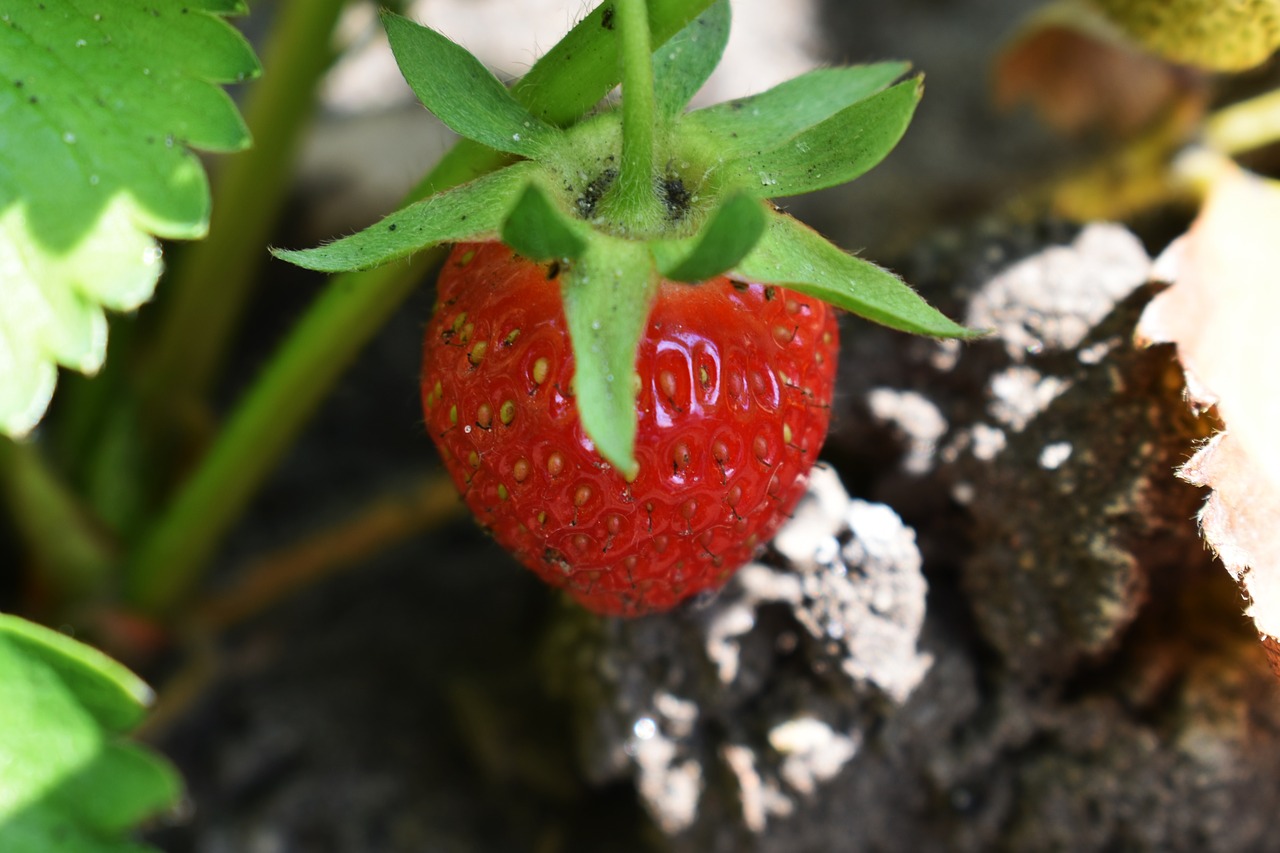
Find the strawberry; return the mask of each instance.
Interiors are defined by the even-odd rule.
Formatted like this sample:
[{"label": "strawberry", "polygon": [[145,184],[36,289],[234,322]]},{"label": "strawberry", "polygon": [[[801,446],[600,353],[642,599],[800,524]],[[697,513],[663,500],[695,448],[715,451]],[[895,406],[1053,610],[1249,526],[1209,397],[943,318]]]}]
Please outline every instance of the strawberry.
[{"label": "strawberry", "polygon": [[719,586],[773,534],[803,493],[805,478],[827,433],[837,345],[835,314],[821,301],[780,288],[719,278],[697,286],[661,281],[638,351],[635,370],[638,381],[636,453],[639,471],[631,481],[602,459],[582,427],[572,396],[574,365],[560,293],[561,265],[532,263],[497,241],[456,246],[439,279],[437,308],[426,333],[421,383],[427,427],[468,507],[501,544],[543,579],[599,613],[630,615],[668,609],[686,597]]},{"label": "strawberry", "polygon": [[[396,59],[414,91],[447,126],[490,152],[491,171],[413,203],[364,231],[315,249],[275,253],[311,269],[333,271],[371,267],[444,242],[456,244],[439,280],[437,309],[426,332],[421,386],[427,427],[464,499],[482,524],[524,564],[595,611],[630,615],[663,610],[700,591],[717,588],[772,535],[798,499],[827,431],[837,344],[833,305],[905,331],[953,338],[973,334],[931,308],[894,274],[842,251],[767,201],[853,181],[888,153],[904,132],[922,91],[919,77],[895,83],[908,69],[902,62],[817,70],[749,98],[692,111],[685,106],[713,69],[728,38],[729,0],[696,0],[651,6],[643,0],[606,0],[539,64],[551,68],[575,55],[593,55],[599,84],[552,88],[534,74],[509,90],[463,49],[441,34],[388,13],[383,18]],[[619,81],[606,70],[620,66],[622,106],[583,113]]]}]

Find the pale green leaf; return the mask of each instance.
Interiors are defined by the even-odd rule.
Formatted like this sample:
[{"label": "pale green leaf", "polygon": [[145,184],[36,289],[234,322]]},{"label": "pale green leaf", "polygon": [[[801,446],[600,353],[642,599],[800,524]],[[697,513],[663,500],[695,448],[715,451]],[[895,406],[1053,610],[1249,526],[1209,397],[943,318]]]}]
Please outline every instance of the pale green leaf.
[{"label": "pale green leaf", "polygon": [[501,234],[503,241],[525,257],[535,261],[566,260],[578,258],[585,249],[586,240],[581,232],[582,226],[555,207],[554,203],[532,182],[525,189],[503,223]]},{"label": "pale green leaf", "polygon": [[1123,0],[1092,0],[1087,4],[1059,4],[1049,7],[1087,20],[1087,16],[1103,12],[1111,28],[1118,28],[1140,47],[1173,63],[1198,66],[1205,70],[1238,72],[1253,68],[1267,61],[1280,47],[1280,6],[1273,0]]},{"label": "pale green leaf", "polygon": [[0,768],[0,847],[7,851],[40,851],[44,853],[118,853],[148,849],[127,840],[138,824],[176,806],[182,784],[173,769],[159,757],[123,738],[141,719],[151,691],[130,672],[100,653],[61,634],[17,618],[0,614]]},{"label": "pale green leaf", "polygon": [[720,274],[739,263],[754,247],[766,228],[766,215],[764,203],[740,191],[729,196],[713,214],[697,236],[680,240],[652,241],[651,246],[659,270],[666,278],[686,282],[699,282]]},{"label": "pale green leaf", "polygon": [[249,136],[234,105],[218,84],[256,76],[259,66],[245,40],[217,16],[238,6],[225,0],[102,5],[99,11],[70,0],[0,0],[0,239],[0,432],[21,436],[39,420],[53,391],[57,363],[91,374],[105,358],[106,324],[103,307],[129,311],[150,297],[162,267],[154,237],[197,238],[208,228],[209,194],[203,168],[188,146],[220,152],[247,147]]},{"label": "pale green leaf", "polygon": [[900,140],[910,121],[921,94],[921,85],[918,78],[897,85],[854,104],[807,130],[772,147],[748,154],[724,166],[722,177],[727,184],[741,186],[759,196],[769,198],[796,195],[842,184],[854,180],[881,161]]},{"label": "pale green leaf", "polygon": [[775,210],[769,216],[768,228],[756,247],[734,270],[734,275],[746,281],[780,285],[804,293],[881,324],[904,331],[938,337],[973,338],[984,333],[968,329],[950,320],[926,302],[896,275],[869,262],[846,253],[800,222]]},{"label": "pale green leaf", "polygon": [[326,272],[335,272],[370,268],[444,242],[455,242],[471,239],[491,239],[496,237],[508,213],[538,168],[532,162],[522,161],[499,171],[414,203],[360,232],[313,249],[299,250],[271,250],[276,257],[309,269]]},{"label": "pale green leaf", "polygon": [[760,94],[719,104],[687,114],[683,122],[687,132],[711,137],[716,153],[724,159],[732,159],[763,150],[790,139],[852,105],[881,91],[909,70],[909,64],[902,62],[885,62],[870,65],[817,69],[782,83]]},{"label": "pale green leaf", "polygon": [[729,0],[719,0],[654,52],[654,83],[657,108],[660,116],[670,118],[679,114],[711,75],[722,57],[730,32],[731,14]]},{"label": "pale green leaf", "polygon": [[559,130],[534,117],[477,58],[442,34],[391,13],[384,13],[383,20],[392,49],[404,77],[423,104],[444,123],[460,135],[498,150],[529,157],[538,156],[559,134]]},{"label": "pale green leaf", "polygon": [[646,244],[602,237],[592,240],[586,252],[562,275],[564,304],[575,361],[574,392],[583,427],[601,455],[627,477],[635,473],[634,443],[637,428],[636,393],[633,377],[637,350],[659,282]]}]

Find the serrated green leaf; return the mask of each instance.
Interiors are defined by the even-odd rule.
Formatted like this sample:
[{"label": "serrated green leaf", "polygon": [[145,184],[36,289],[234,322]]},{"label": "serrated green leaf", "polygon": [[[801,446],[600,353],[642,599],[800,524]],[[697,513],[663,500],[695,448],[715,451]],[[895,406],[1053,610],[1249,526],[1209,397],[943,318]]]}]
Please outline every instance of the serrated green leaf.
[{"label": "serrated green leaf", "polygon": [[757,152],[749,153],[725,165],[722,173],[725,183],[739,186],[761,197],[773,198],[796,195],[847,183],[860,176],[881,161],[900,140],[910,122],[921,93],[921,84],[918,78],[897,85],[854,104],[789,140]]},{"label": "serrated green leaf", "polygon": [[909,70],[909,64],[904,62],[885,62],[868,65],[817,69],[782,83],[760,94],[726,102],[692,112],[682,119],[686,132],[710,137],[718,154],[724,159],[733,159],[772,147],[792,138],[854,104],[882,90]]},{"label": "serrated green leaf", "polygon": [[636,393],[633,377],[637,350],[659,281],[646,244],[602,237],[592,240],[584,254],[562,276],[564,305],[575,361],[574,390],[578,411],[585,431],[601,455],[627,477],[635,473],[634,443],[637,428]]},{"label": "serrated green leaf", "polygon": [[754,247],[765,230],[767,221],[764,203],[745,193],[738,192],[729,196],[714,213],[698,235],[688,239],[652,241],[651,246],[658,269],[665,277],[673,280],[692,283],[706,280],[722,273],[738,264]]},{"label": "serrated green leaf", "polygon": [[326,272],[367,269],[441,243],[496,237],[510,209],[539,169],[533,162],[523,161],[452,189],[429,197],[388,216],[376,224],[355,234],[312,249],[302,250],[271,249],[276,257],[305,268]]},{"label": "serrated green leaf", "polygon": [[722,57],[729,35],[731,20],[731,12],[728,0],[718,0],[714,4],[654,52],[654,83],[657,109],[660,117],[668,119],[679,114],[711,75]]},{"label": "serrated green leaf", "polygon": [[247,147],[249,135],[232,101],[217,85],[257,75],[258,65],[246,41],[217,16],[235,5],[222,0],[143,5],[107,4],[97,13],[69,0],[0,0],[0,113],[5,119],[0,139],[0,432],[21,436],[39,420],[53,391],[57,363],[85,372],[95,372],[105,357],[106,325],[103,307],[129,311],[150,297],[161,270],[158,245],[152,237],[191,238],[202,236],[208,225],[209,194],[203,168],[188,146],[219,152]]},{"label": "serrated green leaf", "polygon": [[0,613],[0,768],[0,847],[6,850],[51,853],[111,853],[149,849],[129,842],[128,837],[141,822],[175,806],[181,792],[181,782],[171,767],[159,757],[122,737],[140,721],[151,691],[128,670],[95,650],[49,629]]},{"label": "serrated green leaf", "polygon": [[382,18],[397,62],[404,77],[422,103],[446,125],[462,136],[501,151],[528,157],[538,156],[559,134],[559,130],[534,117],[477,58],[442,34],[397,15],[387,12]]},{"label": "serrated green leaf", "polygon": [[974,338],[985,333],[968,329],[950,320],[926,302],[896,275],[869,262],[850,255],[826,240],[810,228],[781,212],[775,211],[769,214],[768,228],[756,247],[733,271],[744,280],[783,286],[802,292],[878,323],[907,332],[937,337]]},{"label": "serrated green leaf", "polygon": [[503,241],[525,257],[533,261],[568,260],[578,258],[584,251],[586,242],[576,222],[556,208],[554,204],[536,184],[530,183],[512,208],[502,226],[501,235]]}]

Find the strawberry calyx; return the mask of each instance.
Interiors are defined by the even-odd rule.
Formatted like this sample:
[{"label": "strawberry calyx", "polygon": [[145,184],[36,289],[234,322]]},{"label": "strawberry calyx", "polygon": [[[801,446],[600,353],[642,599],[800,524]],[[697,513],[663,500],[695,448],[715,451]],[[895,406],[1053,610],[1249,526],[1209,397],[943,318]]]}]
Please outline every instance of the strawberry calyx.
[{"label": "strawberry calyx", "polygon": [[923,89],[919,76],[896,83],[908,66],[894,62],[810,72],[753,97],[686,112],[687,103],[718,63],[729,33],[729,0],[718,0],[655,51],[652,47],[644,0],[608,0],[588,20],[617,33],[616,53],[622,57],[623,106],[607,108],[564,127],[537,117],[472,55],[440,33],[387,12],[382,18],[400,68],[422,103],[458,134],[509,156],[501,169],[407,206],[364,231],[310,250],[273,250],[277,256],[307,268],[332,272],[372,267],[445,242],[500,239],[528,259],[561,264],[564,308],[577,367],[573,391],[583,427],[602,457],[627,476],[635,476],[636,392],[633,377],[637,348],[659,284],[663,279],[694,284],[721,275],[790,288],[896,329],[933,336],[966,338],[976,335],[933,309],[896,275],[841,250],[767,201],[852,181],[888,155],[907,127]]}]

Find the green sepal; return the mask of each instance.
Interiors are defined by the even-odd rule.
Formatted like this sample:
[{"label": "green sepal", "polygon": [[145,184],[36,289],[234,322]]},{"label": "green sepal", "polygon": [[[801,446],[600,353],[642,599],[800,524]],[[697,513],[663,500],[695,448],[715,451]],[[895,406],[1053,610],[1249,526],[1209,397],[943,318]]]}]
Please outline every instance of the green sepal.
[{"label": "green sepal", "polygon": [[654,82],[657,110],[660,118],[669,119],[679,115],[710,76],[720,61],[729,37],[731,14],[729,0],[718,0],[714,4],[663,45],[654,51]]},{"label": "green sepal", "polygon": [[415,94],[432,113],[458,134],[498,150],[527,157],[537,157],[559,136],[559,130],[533,116],[477,58],[442,34],[390,12],[383,12],[382,19],[395,57],[402,73]]},{"label": "green sepal", "polygon": [[181,781],[171,766],[153,752],[126,740],[124,735],[141,721],[152,691],[127,669],[95,650],[47,628],[0,613],[0,778],[0,846],[7,851],[75,851],[79,853],[139,853],[150,848],[128,842],[138,824],[174,807],[181,795]]},{"label": "green sepal", "polygon": [[772,198],[797,195],[850,182],[878,164],[894,147],[905,132],[922,92],[921,79],[916,77],[860,101],[790,139],[765,150],[747,154],[723,167],[723,181],[739,185],[761,197]]},{"label": "green sepal", "polygon": [[636,389],[633,380],[637,350],[659,282],[646,244],[601,236],[591,240],[585,253],[562,275],[564,308],[575,361],[574,393],[582,426],[601,456],[627,477],[633,477],[638,468],[633,452],[637,428]]},{"label": "green sepal", "polygon": [[371,268],[441,243],[496,237],[512,206],[540,168],[531,162],[521,161],[503,169],[410,205],[360,232],[315,248],[303,250],[271,249],[272,254],[281,259],[309,269],[325,272],[336,272]]},{"label": "green sepal", "polygon": [[738,264],[754,247],[765,230],[767,222],[765,203],[743,192],[736,192],[728,196],[696,236],[680,240],[653,240],[650,244],[658,270],[668,279],[692,283],[706,280],[722,273]]},{"label": "green sepal", "polygon": [[571,260],[580,257],[586,246],[586,240],[582,234],[583,226],[559,210],[536,183],[530,183],[521,194],[504,221],[501,230],[501,240],[527,259],[536,261]]},{"label": "green sepal", "polygon": [[714,105],[688,114],[682,121],[687,132],[711,138],[717,153],[725,159],[734,159],[775,146],[781,141],[788,140],[856,103],[881,91],[908,71],[910,67],[906,62],[885,62],[870,65],[817,69],[782,83],[760,94]]},{"label": "green sepal", "polygon": [[734,275],[748,281],[784,286],[814,297],[878,323],[903,331],[936,337],[969,339],[983,336],[984,332],[969,329],[954,322],[928,304],[898,276],[869,262],[848,254],[805,225],[785,214],[774,210],[768,216],[768,228],[754,249],[733,271]]},{"label": "green sepal", "polygon": [[[511,88],[511,94],[535,116],[550,124],[560,127],[572,125],[593,109],[620,81],[620,65],[615,34],[604,26],[606,14],[613,15],[612,3],[601,3],[583,18],[558,42],[549,48]],[[431,174],[451,176],[445,187],[462,182],[462,176],[476,177],[503,165],[503,154],[473,141],[462,139],[445,153]],[[648,0],[652,45],[662,45],[709,6],[714,0]],[[424,183],[416,191],[426,192],[431,185]]]},{"label": "green sepal", "polygon": [[[555,125],[569,124],[590,110],[621,81],[617,34],[613,30],[614,2],[604,2],[599,4],[536,62],[530,72],[513,86],[513,93],[535,115]],[[669,40],[712,4],[713,0],[647,0],[651,42],[656,48]],[[573,67],[573,73],[559,73],[567,67]]]}]

